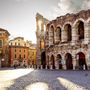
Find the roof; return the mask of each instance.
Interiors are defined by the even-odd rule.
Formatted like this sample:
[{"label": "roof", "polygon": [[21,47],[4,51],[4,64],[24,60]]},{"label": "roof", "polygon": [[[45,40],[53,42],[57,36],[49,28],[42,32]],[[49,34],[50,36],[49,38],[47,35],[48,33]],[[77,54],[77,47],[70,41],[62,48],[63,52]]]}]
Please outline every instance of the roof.
[{"label": "roof", "polygon": [[7,30],[0,28],[0,31],[4,31],[8,33],[9,36],[10,34]]}]

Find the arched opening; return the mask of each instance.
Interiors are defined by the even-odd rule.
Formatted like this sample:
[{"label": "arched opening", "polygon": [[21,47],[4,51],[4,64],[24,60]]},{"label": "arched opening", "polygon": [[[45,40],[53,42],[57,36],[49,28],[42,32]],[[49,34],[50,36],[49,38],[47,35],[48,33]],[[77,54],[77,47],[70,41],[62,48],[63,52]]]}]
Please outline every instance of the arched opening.
[{"label": "arched opening", "polygon": [[66,68],[69,69],[73,69],[72,59],[72,55],[69,53],[67,53],[65,59],[66,57]]},{"label": "arched opening", "polygon": [[80,51],[77,55],[77,56],[79,60],[78,59],[79,69],[82,70],[84,65],[85,65],[85,69],[87,69],[87,67],[85,59],[85,54],[81,52]]},{"label": "arched opening", "polygon": [[45,49],[44,39],[42,37],[41,42],[41,49]]},{"label": "arched opening", "polygon": [[54,56],[52,54],[51,59],[53,69],[55,69],[55,65]]},{"label": "arched opening", "polygon": [[44,31],[46,31],[46,25],[44,25]]},{"label": "arched opening", "polygon": [[49,70],[49,56],[47,56],[47,67]]},{"label": "arched opening", "polygon": [[72,36],[71,25],[70,24],[66,24],[64,28],[65,30],[64,34],[65,32],[65,37],[66,41],[71,41],[72,40]]},{"label": "arched opening", "polygon": [[41,65],[43,65],[43,69],[45,69],[46,63],[45,51],[41,53]]},{"label": "arched opening", "polygon": [[49,34],[47,30],[46,32],[46,46],[50,45],[49,44]]},{"label": "arched opening", "polygon": [[79,40],[82,39],[84,39],[84,23],[81,21],[77,22],[79,23],[78,26],[78,32]]},{"label": "arched opening", "polygon": [[39,23],[39,28],[41,31],[41,21],[39,21],[38,25]]},{"label": "arched opening", "polygon": [[62,28],[58,27],[56,29],[56,43],[60,41],[61,41],[61,29]]},{"label": "arched opening", "polygon": [[62,59],[60,54],[57,55],[57,59],[59,62],[59,69],[62,69]]},{"label": "arched opening", "polygon": [[49,36],[50,35],[49,39],[50,41],[50,45],[54,44],[54,27],[52,25],[50,28]]}]

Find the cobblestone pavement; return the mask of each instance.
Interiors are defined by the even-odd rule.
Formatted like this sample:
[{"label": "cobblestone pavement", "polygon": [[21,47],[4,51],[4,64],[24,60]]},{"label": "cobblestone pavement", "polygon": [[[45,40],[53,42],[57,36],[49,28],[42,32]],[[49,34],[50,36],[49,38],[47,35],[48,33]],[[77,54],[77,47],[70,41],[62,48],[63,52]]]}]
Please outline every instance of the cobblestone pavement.
[{"label": "cobblestone pavement", "polygon": [[16,69],[10,68],[2,68],[4,69],[0,69],[0,90],[90,90],[90,71],[79,71],[67,70],[69,71],[61,70],[39,70],[39,69],[37,70],[21,68],[20,70],[20,68]]}]

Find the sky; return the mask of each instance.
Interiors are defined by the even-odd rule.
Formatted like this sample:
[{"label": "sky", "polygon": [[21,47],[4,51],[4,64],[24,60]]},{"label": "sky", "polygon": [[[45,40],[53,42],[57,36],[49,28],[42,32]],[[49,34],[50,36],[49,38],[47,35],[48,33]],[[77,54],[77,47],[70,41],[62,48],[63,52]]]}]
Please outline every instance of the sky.
[{"label": "sky", "polygon": [[77,13],[82,10],[86,10],[90,9],[90,0],[0,0],[0,28],[7,29],[10,34],[10,35],[9,39],[11,40],[15,38],[16,37],[24,37],[25,42],[27,40],[29,40],[33,42],[31,43],[36,43],[36,33],[35,35],[36,29],[36,14],[37,12],[42,15],[46,18],[51,21],[52,20],[59,16],[64,15],[68,13]]}]

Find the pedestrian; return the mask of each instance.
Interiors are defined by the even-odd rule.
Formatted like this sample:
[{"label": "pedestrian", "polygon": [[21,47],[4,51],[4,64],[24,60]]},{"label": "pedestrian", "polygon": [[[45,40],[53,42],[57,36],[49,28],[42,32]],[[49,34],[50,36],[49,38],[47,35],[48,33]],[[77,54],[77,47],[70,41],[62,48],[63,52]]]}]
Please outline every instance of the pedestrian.
[{"label": "pedestrian", "polygon": [[14,64],[14,68],[16,69],[16,64]]}]

